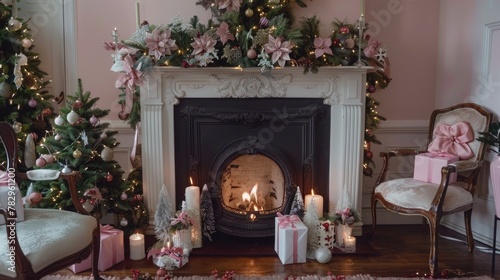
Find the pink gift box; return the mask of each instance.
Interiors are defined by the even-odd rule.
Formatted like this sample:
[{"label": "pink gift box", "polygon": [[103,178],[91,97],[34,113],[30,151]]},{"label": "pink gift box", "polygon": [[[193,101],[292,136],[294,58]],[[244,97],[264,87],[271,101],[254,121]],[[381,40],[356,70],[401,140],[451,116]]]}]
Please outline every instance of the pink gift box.
[{"label": "pink gift box", "polygon": [[[123,231],[112,227],[108,225],[100,226],[100,251],[98,267],[99,271],[104,271],[125,259],[124,248],[124,238]],[[85,260],[79,263],[74,264],[67,268],[71,269],[74,273],[78,273],[91,268],[91,255]]]},{"label": "pink gift box", "polygon": [[[414,169],[414,174],[413,178],[417,180],[431,183],[440,184],[441,180],[441,169],[451,163],[458,161],[459,157],[455,155],[445,154],[422,153],[415,156]],[[450,173],[449,183],[453,183],[457,181],[457,172]]]},{"label": "pink gift box", "polygon": [[306,263],[307,235],[308,229],[296,215],[279,216],[275,218],[275,250],[283,264],[302,263]]}]

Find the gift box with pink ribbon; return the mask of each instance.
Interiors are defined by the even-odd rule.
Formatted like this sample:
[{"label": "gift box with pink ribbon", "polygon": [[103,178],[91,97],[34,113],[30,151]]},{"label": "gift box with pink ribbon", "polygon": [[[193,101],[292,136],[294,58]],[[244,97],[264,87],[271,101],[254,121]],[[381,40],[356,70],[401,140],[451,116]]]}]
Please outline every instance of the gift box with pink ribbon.
[{"label": "gift box with pink ribbon", "polygon": [[[440,184],[441,180],[441,169],[445,166],[458,160],[458,156],[446,154],[423,153],[415,156],[414,169],[414,174],[413,178],[417,180],[436,184]],[[450,174],[449,183],[453,183],[457,181],[457,173],[455,172]]]},{"label": "gift box with pink ribbon", "polygon": [[[449,164],[459,160],[465,160],[470,158],[474,155],[468,143],[474,140],[474,135],[470,125],[466,122],[461,122],[451,125],[440,123],[434,128],[433,135],[433,140],[428,147],[428,153],[419,154],[415,156],[414,173],[414,179],[431,183],[439,184],[441,181],[441,169]],[[457,173],[450,174],[449,183],[453,183],[457,181]]]},{"label": "gift box with pink ribbon", "polygon": [[189,260],[189,248],[175,247],[170,248],[166,247],[161,248],[152,248],[148,253],[147,258],[152,257],[153,263],[160,268],[167,270],[173,270],[178,269],[185,265]]},{"label": "gift box with pink ribbon", "polygon": [[306,262],[307,240],[307,235],[308,229],[302,222],[298,216],[294,215],[283,215],[279,212],[277,217],[275,219],[275,250],[283,264],[302,263]]},{"label": "gift box with pink ribbon", "polygon": [[[104,271],[110,268],[125,259],[124,248],[124,236],[123,231],[115,228],[109,225],[100,225],[100,250],[98,268],[100,271]],[[91,255],[83,261],[72,265],[68,268],[75,273],[79,273],[80,272],[91,268]]]}]

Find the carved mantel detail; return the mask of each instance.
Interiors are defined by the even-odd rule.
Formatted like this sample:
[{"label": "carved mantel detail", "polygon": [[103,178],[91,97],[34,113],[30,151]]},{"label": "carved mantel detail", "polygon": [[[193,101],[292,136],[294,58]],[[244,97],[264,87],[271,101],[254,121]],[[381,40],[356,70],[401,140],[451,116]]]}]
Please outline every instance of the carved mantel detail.
[{"label": "carved mantel detail", "polygon": [[[288,67],[272,70],[270,75],[263,75],[258,68],[198,68],[156,67],[148,74],[146,82],[141,86],[141,109],[144,194],[152,225],[158,196],[162,185],[167,185],[174,206],[175,188],[175,177],[174,126],[173,122],[174,106],[184,98],[322,98],[324,103],[331,106],[330,165],[328,206],[326,210],[333,211],[342,191],[342,186],[346,186],[352,200],[352,207],[361,208],[362,182],[362,163],[364,120],[365,84],[367,67],[321,67],[318,73],[304,73],[301,67]],[[243,116],[247,121],[260,116]],[[196,167],[196,159],[191,166]]]}]

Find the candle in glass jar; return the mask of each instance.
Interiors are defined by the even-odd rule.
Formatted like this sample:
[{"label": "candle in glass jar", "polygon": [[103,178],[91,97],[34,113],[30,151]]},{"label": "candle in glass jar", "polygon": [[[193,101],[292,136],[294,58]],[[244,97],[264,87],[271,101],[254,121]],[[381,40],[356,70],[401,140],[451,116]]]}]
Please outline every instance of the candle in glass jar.
[{"label": "candle in glass jar", "polygon": [[145,246],[144,235],[139,233],[136,233],[131,235],[129,239],[130,243],[130,259],[133,260],[140,260],[145,258]]},{"label": "candle in glass jar", "polygon": [[305,210],[308,211],[313,199],[316,207],[316,211],[318,218],[324,217],[323,216],[323,197],[320,195],[314,194],[314,192],[315,191],[311,190],[311,194],[307,195],[306,195],[304,203],[305,203]]},{"label": "candle in glass jar", "polygon": [[350,251],[355,251],[356,249],[356,238],[352,236],[348,236],[348,237],[344,239],[344,244],[345,248],[349,250]]}]

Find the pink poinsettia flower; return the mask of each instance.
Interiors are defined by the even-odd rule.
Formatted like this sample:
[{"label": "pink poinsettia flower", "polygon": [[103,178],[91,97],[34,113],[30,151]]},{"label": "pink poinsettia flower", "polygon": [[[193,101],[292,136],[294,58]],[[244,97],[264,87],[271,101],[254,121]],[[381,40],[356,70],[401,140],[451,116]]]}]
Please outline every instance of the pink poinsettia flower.
[{"label": "pink poinsettia flower", "polygon": [[225,44],[229,40],[233,41],[235,39],[234,35],[229,32],[229,26],[226,22],[222,22],[216,32],[216,33],[219,37],[222,43]]},{"label": "pink poinsettia flower", "polygon": [[145,43],[146,43],[145,47],[149,49],[150,54],[154,55],[157,60],[163,55],[171,55],[172,51],[174,51],[178,49],[177,45],[175,44],[175,40],[171,39],[171,30],[167,29],[161,33],[159,29],[154,29],[151,33],[147,33],[145,39]]},{"label": "pink poinsettia flower", "polygon": [[324,54],[327,53],[325,54],[333,55],[332,51],[330,47],[332,43],[332,41],[330,37],[329,37],[325,39],[318,37],[314,39],[315,53],[316,58],[320,57]]},{"label": "pink poinsettia flower", "polygon": [[378,52],[379,46],[380,48],[381,43],[380,41],[376,39],[370,38],[368,45],[363,51],[366,57],[370,58],[374,58],[375,56]]},{"label": "pink poinsettia flower", "polygon": [[115,83],[115,88],[119,88],[124,86],[133,93],[133,91],[136,85],[142,84],[142,80],[141,78],[143,74],[142,72],[134,68],[134,60],[131,55],[127,55],[123,57],[123,71]]},{"label": "pink poinsettia flower", "polygon": [[223,10],[221,9],[225,9],[228,11],[238,11],[241,5],[242,0],[218,0],[218,9]]},{"label": "pink poinsettia flower", "polygon": [[281,67],[285,67],[285,62],[290,59],[289,53],[291,53],[291,49],[295,46],[289,41],[282,42],[282,37],[275,38],[271,35],[269,35],[269,42],[264,45],[264,50],[265,48],[266,53],[271,54],[271,60],[273,64],[277,62]]},{"label": "pink poinsettia flower", "polygon": [[215,51],[214,47],[217,41],[207,34],[204,34],[204,35],[198,38],[194,38],[195,42],[191,43],[192,48],[193,46],[193,50],[192,54],[195,55],[202,55],[206,53],[211,53]]}]

